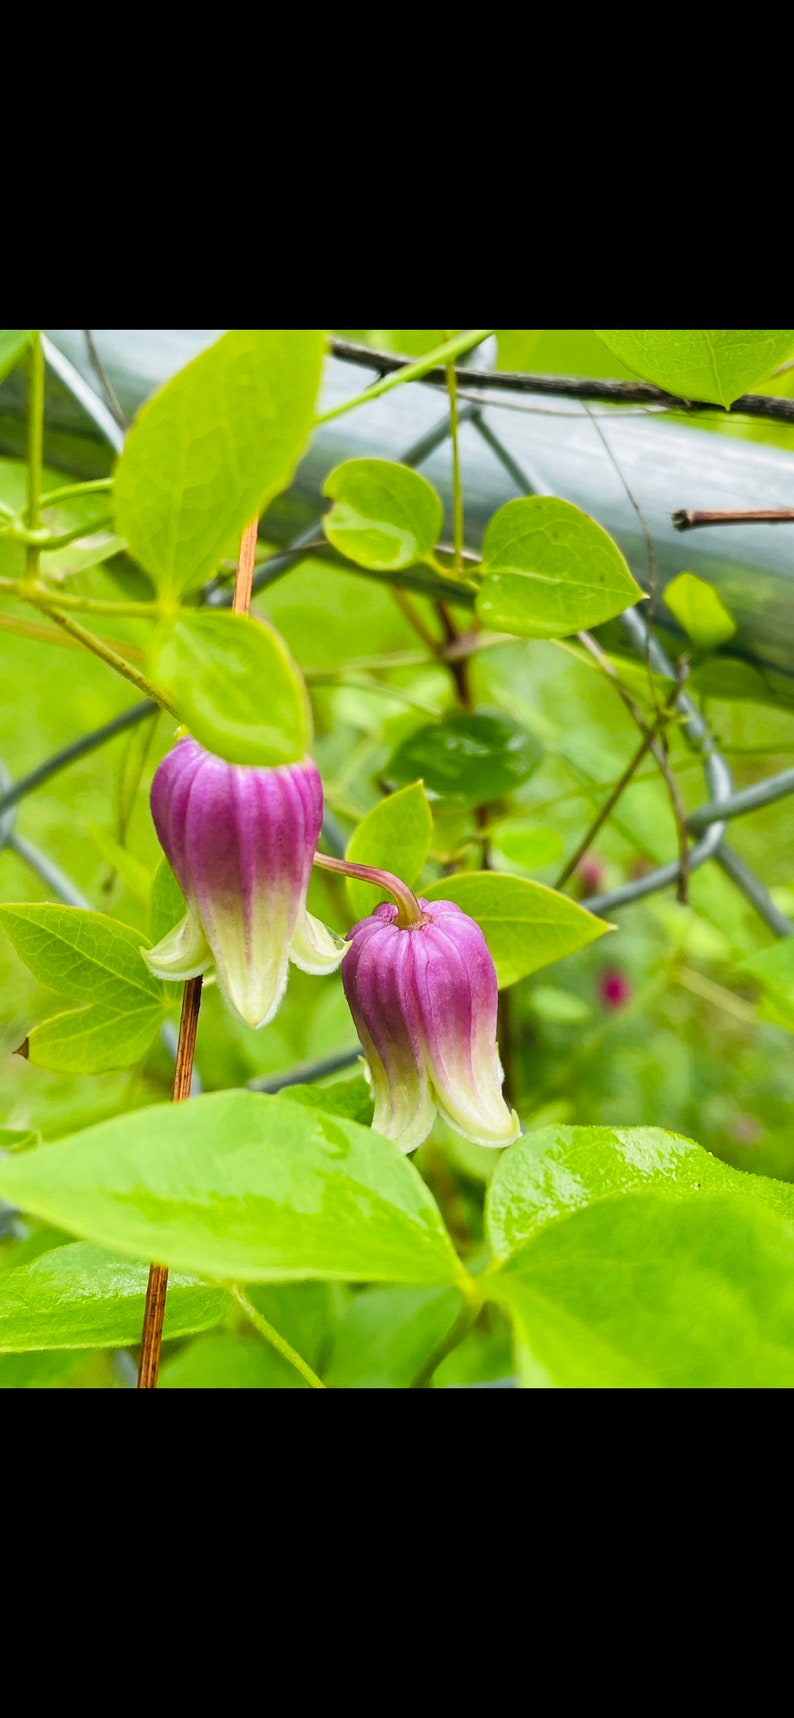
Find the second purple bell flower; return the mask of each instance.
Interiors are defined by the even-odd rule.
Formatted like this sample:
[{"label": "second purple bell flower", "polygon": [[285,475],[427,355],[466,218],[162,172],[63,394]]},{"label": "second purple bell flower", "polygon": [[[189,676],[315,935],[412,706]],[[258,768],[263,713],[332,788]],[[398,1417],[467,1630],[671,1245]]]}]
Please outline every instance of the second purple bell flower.
[{"label": "second purple bell flower", "polygon": [[285,990],[289,959],[308,973],[330,972],[340,964],[348,944],[306,911],[306,896],[323,814],[322,781],[312,761],[271,768],[235,765],[215,756],[189,737],[181,739],[159,766],[152,785],[151,808],[157,833],[186,901],[188,911],[179,925],[143,956],[153,974],[163,979],[184,980],[205,972],[213,962],[221,989],[241,1019],[252,1028],[265,1025],[275,1016]]},{"label": "second purple bell flower", "polygon": [[493,961],[480,927],[453,902],[417,900],[420,917],[417,923],[399,924],[398,906],[382,904],[349,932],[350,949],[341,967],[344,988],[370,1067],[375,1098],[373,1128],[410,1153],[429,1135],[437,1109],[460,1134],[482,1146],[503,1147],[513,1143],[520,1131],[518,1119],[502,1097],[503,1075],[496,1042],[498,985]]}]

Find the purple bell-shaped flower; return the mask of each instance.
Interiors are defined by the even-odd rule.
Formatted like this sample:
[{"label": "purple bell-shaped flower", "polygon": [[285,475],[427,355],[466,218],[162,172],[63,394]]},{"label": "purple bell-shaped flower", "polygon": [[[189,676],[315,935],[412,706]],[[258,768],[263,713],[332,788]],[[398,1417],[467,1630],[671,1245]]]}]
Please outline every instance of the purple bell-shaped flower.
[{"label": "purple bell-shaped flower", "polygon": [[338,966],[348,945],[306,911],[307,890],[323,813],[321,775],[311,761],[272,768],[234,765],[210,753],[190,737],[181,739],[158,767],[152,786],[151,807],[156,831],[188,905],[185,917],[156,947],[143,953],[151,972],[163,979],[184,980],[205,972],[214,961],[220,987],[244,1023],[256,1028],[268,1023],[277,1011],[285,989],[289,959],[308,973],[327,973]]},{"label": "purple bell-shaped flower", "polygon": [[342,966],[343,985],[370,1067],[375,1098],[373,1128],[410,1153],[429,1135],[437,1109],[460,1134],[480,1145],[504,1148],[515,1140],[520,1130],[517,1115],[509,1110],[502,1095],[503,1073],[496,1044],[497,982],[493,961],[480,927],[453,902],[420,900],[411,906],[382,904],[349,932],[350,947]]}]

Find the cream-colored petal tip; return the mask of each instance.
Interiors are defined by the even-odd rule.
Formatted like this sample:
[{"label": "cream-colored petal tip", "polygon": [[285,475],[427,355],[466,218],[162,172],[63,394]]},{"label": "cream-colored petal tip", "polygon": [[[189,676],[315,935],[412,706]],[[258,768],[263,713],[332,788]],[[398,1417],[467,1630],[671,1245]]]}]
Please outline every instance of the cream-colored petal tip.
[{"label": "cream-colored petal tip", "polygon": [[339,966],[350,945],[346,940],[306,911],[296,927],[290,947],[290,960],[306,973],[317,975],[333,971]]}]

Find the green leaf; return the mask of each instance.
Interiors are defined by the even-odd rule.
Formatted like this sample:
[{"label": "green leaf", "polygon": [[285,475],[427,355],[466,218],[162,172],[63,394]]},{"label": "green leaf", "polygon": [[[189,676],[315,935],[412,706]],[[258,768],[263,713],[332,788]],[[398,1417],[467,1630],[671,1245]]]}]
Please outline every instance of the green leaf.
[{"label": "green leaf", "polygon": [[162,986],[147,969],[140,950],[149,942],[140,932],[109,917],[83,909],[46,903],[1,905],[0,920],[18,954],[38,980],[88,1006],[60,1013],[32,1029],[26,1042],[26,1053],[35,1064],[58,1072],[96,1073],[131,1065],[145,1052],[160,1027],[164,1010]]},{"label": "green leaf", "polygon": [[443,505],[436,491],[428,481],[413,469],[391,461],[376,459],[352,459],[335,468],[326,479],[322,492],[335,502],[322,521],[325,534],[332,546],[357,564],[375,570],[390,570],[406,567],[430,554],[440,535],[443,522]]},{"label": "green leaf", "polygon": [[794,1029],[794,937],[787,937],[741,961],[738,969],[759,982],[767,1000],[768,1016],[789,1029]]},{"label": "green leaf", "polygon": [[451,1288],[429,1290],[425,1288],[376,1288],[356,1296],[337,1328],[333,1356],[324,1381],[332,1388],[408,1388],[422,1366],[451,1329],[461,1308],[462,1299],[458,1290]]},{"label": "green leaf", "polygon": [[[346,856],[349,861],[392,871],[412,888],[417,881],[430,850],[433,831],[432,813],[422,781],[414,781],[411,785],[382,799],[365,816],[354,832],[348,845]],[[348,902],[356,920],[369,916],[377,904],[391,898],[384,891],[355,879],[347,879]]]},{"label": "green leaf", "polygon": [[2,1127],[0,1131],[0,1153],[4,1152],[25,1150],[33,1146],[41,1143],[41,1134],[36,1130],[26,1128],[20,1129],[14,1129]]},{"label": "green leaf", "polygon": [[221,1333],[197,1339],[182,1352],[164,1360],[158,1379],[158,1389],[267,1389],[292,1388],[309,1389],[308,1385],[295,1368],[261,1338]]},{"label": "green leaf", "polygon": [[153,682],[169,697],[178,714],[200,744],[230,762],[247,765],[276,766],[302,760],[311,739],[310,709],[304,684],[280,634],[257,618],[221,611],[204,611],[182,614],[176,622],[155,632],[146,659]]},{"label": "green leaf", "polygon": [[541,985],[532,988],[530,1000],[531,1011],[540,1018],[557,1024],[578,1025],[589,1019],[593,1013],[590,1005],[577,995],[558,986]]},{"label": "green leaf", "polygon": [[312,1109],[320,1109],[329,1114],[340,1115],[366,1126],[371,1123],[374,1104],[371,1086],[362,1075],[351,1079],[337,1082],[330,1086],[322,1086],[312,1083],[301,1083],[285,1088],[282,1094],[284,1098]]},{"label": "green leaf", "polygon": [[344,1297],[326,1281],[281,1282],[247,1285],[246,1292],[249,1300],[268,1322],[314,1370],[319,1370],[321,1359],[328,1349],[333,1324],[338,1317],[339,1303],[344,1303]]},{"label": "green leaf", "polygon": [[176,879],[167,859],[163,857],[153,878],[149,907],[150,932],[153,946],[157,944],[185,917],[186,904]]},{"label": "green leaf", "polygon": [[[48,1070],[77,1074],[93,1074],[131,1066],[143,1056],[154,1039],[163,1021],[165,1007],[162,992],[152,1006],[108,1009],[105,1005],[90,1005],[53,1016],[31,1030],[26,1041],[29,1061]],[[126,995],[132,999],[135,993],[128,989]]]},{"label": "green leaf", "polygon": [[313,330],[232,330],[186,366],[142,407],[128,435],[116,474],[115,496],[118,526],[136,559],[153,577],[159,590],[180,593],[199,586],[216,571],[223,557],[236,554],[244,527],[261,514],[289,483],[311,431],[324,351],[324,333]]},{"label": "green leaf", "polygon": [[614,928],[567,897],[531,880],[493,872],[473,872],[442,879],[424,890],[426,899],[454,901],[481,926],[495,963],[500,988],[506,988],[531,973],[583,947]]},{"label": "green leaf", "polygon": [[515,1253],[506,1267],[488,1278],[488,1293],[511,1312],[519,1336],[523,1381],[531,1387],[604,1388],[777,1388],[794,1386],[794,1224],[735,1194],[675,1199],[663,1193],[648,1191],[612,1196],[549,1226]]},{"label": "green leaf", "polygon": [[0,1354],[0,1389],[60,1389],[73,1386],[74,1375],[82,1369],[85,1362],[95,1362],[100,1358],[89,1350],[51,1351]]},{"label": "green leaf", "polygon": [[483,581],[476,603],[477,611],[487,626],[526,637],[559,638],[603,623],[644,597],[615,541],[592,518],[567,501],[541,495],[509,501],[492,516],[483,539]]},{"label": "green leaf", "polygon": [[500,824],[493,832],[493,845],[508,861],[534,871],[554,862],[562,855],[563,841],[559,830],[538,825],[530,821],[512,820]]},{"label": "green leaf", "polygon": [[[140,1341],[149,1270],[149,1265],[118,1257],[90,1243],[78,1242],[46,1252],[31,1263],[0,1273],[0,1351],[12,1351],[120,1346]],[[178,1272],[169,1277],[164,1333],[166,1339],[206,1330],[222,1322],[232,1307],[226,1292]]]},{"label": "green leaf", "polygon": [[513,791],[528,779],[543,759],[543,745],[536,735],[509,716],[499,713],[479,712],[452,715],[439,723],[429,724],[408,736],[395,751],[386,769],[386,775],[398,781],[411,781],[421,775],[430,791],[448,804],[462,807],[480,805]]},{"label": "green leaf", "polygon": [[151,975],[141,955],[141,946],[149,946],[147,938],[140,932],[106,915],[84,909],[47,903],[24,903],[0,905],[0,923],[21,959],[38,980],[67,996],[120,1013],[159,1006],[162,991],[159,982]]},{"label": "green leaf", "polygon": [[13,369],[26,349],[34,330],[0,330],[0,382]]},{"label": "green leaf", "polygon": [[486,1229],[495,1256],[506,1259],[543,1225],[610,1195],[649,1188],[682,1197],[733,1192],[754,1199],[794,1222],[794,1186],[731,1168],[691,1140],[658,1128],[577,1127],[556,1125],[529,1132],[498,1156],[486,1201]]},{"label": "green leaf", "polygon": [[680,330],[668,331],[595,331],[609,348],[631,372],[681,398],[712,403],[728,407],[741,395],[753,389],[794,352],[794,331],[708,330]]},{"label": "green leaf", "polygon": [[390,1143],[358,1124],[279,1098],[236,1090],[201,1096],[181,1105],[163,1104],[116,1117],[65,1140],[0,1161],[0,1197],[103,1245],[216,1279],[249,1282],[317,1278],[450,1284],[465,1278],[431,1194],[412,1164]]},{"label": "green leaf", "polygon": [[665,604],[696,647],[703,650],[712,650],[723,644],[737,632],[736,623],[712,586],[692,573],[682,571],[665,587],[664,598]]}]

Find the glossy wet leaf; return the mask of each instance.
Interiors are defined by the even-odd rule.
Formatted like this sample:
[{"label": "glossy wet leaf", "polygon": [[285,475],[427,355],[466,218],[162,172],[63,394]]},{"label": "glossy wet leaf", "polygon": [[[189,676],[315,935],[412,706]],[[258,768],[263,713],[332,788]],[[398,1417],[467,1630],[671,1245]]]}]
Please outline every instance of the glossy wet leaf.
[{"label": "glossy wet leaf", "polygon": [[491,517],[483,541],[482,584],[476,600],[477,611],[487,627],[527,637],[562,638],[609,620],[644,597],[616,543],[596,521],[569,502],[554,497],[532,496],[508,502]]},{"label": "glossy wet leaf", "polygon": [[[0,1351],[124,1346],[139,1343],[145,1303],[149,1270],[148,1264],[117,1256],[89,1242],[79,1242],[48,1251],[30,1263],[0,1273]],[[166,1339],[208,1329],[222,1322],[232,1307],[225,1291],[176,1271],[169,1279],[164,1335]]]},{"label": "glossy wet leaf", "polygon": [[223,558],[237,554],[243,529],[287,486],[310,435],[320,381],[324,342],[322,330],[231,330],[182,369],[141,408],[129,432],[116,473],[115,498],[117,524],[135,558],[151,574],[160,591],[178,593],[198,587],[215,572]]},{"label": "glossy wet leaf", "polygon": [[500,988],[506,987],[597,939],[612,927],[567,897],[531,880],[493,872],[474,872],[443,879],[424,889],[425,898],[432,900],[446,899],[455,902],[481,926],[495,964]]},{"label": "glossy wet leaf", "polygon": [[450,715],[441,722],[427,725],[407,737],[395,751],[386,768],[386,776],[399,782],[423,778],[426,788],[448,804],[462,807],[483,804],[509,793],[524,783],[539,765],[543,756],[543,745],[536,735],[511,717],[502,713],[479,712]]},{"label": "glossy wet leaf", "polygon": [[334,504],[323,520],[323,530],[330,543],[349,559],[372,570],[394,570],[409,566],[428,555],[441,535],[444,512],[439,494],[425,478],[407,466],[381,459],[353,459],[335,468],[324,482],[323,494],[332,498]]},{"label": "glossy wet leaf", "polygon": [[[432,813],[422,781],[414,781],[411,785],[383,798],[364,817],[351,836],[346,853],[347,860],[393,872],[411,887],[415,886],[430,850],[433,831]],[[369,916],[379,902],[391,899],[385,892],[369,884],[351,878],[346,880],[346,889],[354,921]]]},{"label": "glossy wet leaf", "polygon": [[696,647],[701,650],[712,650],[725,643],[737,632],[736,623],[712,586],[692,573],[682,572],[666,586],[664,594],[665,604]]},{"label": "glossy wet leaf", "polygon": [[729,407],[739,396],[754,389],[794,352],[794,331],[760,330],[679,330],[595,331],[631,373],[680,397]]},{"label": "glossy wet leaf", "polygon": [[790,1388],[794,1383],[794,1223],[735,1193],[677,1199],[659,1191],[613,1195],[545,1228],[513,1255],[507,1265],[488,1279],[488,1293],[510,1312],[517,1330],[522,1381],[531,1387],[604,1388]]},{"label": "glossy wet leaf", "polygon": [[0,1197],[102,1245],[217,1279],[250,1282],[318,1278],[452,1284],[462,1273],[432,1196],[413,1165],[389,1142],[353,1122],[276,1097],[237,1090],[200,1096],[183,1105],[163,1104],[116,1117],[58,1143],[0,1161]]},{"label": "glossy wet leaf", "polygon": [[179,717],[199,743],[230,762],[247,765],[276,766],[302,760],[310,742],[310,712],[304,683],[280,634],[257,619],[224,611],[183,613],[176,622],[157,631],[148,651],[148,667],[156,686],[168,695]]},{"label": "glossy wet leaf", "polygon": [[545,1224],[611,1195],[651,1188],[678,1197],[732,1193],[755,1200],[794,1222],[794,1185],[733,1169],[689,1138],[654,1127],[616,1128],[555,1125],[529,1131],[498,1157],[486,1202],[486,1227],[494,1255],[505,1259]]}]

